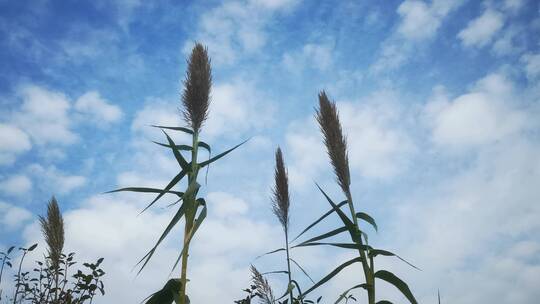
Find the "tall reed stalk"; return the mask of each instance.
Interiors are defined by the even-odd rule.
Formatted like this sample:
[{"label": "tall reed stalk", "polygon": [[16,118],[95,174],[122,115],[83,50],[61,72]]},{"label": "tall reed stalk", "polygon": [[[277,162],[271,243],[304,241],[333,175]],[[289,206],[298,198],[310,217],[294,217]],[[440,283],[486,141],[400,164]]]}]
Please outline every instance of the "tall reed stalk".
[{"label": "tall reed stalk", "polygon": [[[197,196],[200,188],[198,181],[198,175],[200,170],[226,155],[244,143],[245,141],[205,161],[199,162],[198,159],[200,148],[207,150],[210,156],[211,146],[200,140],[201,129],[208,116],[210,102],[212,79],[210,60],[207,49],[201,43],[196,43],[187,62],[188,67],[181,99],[183,106],[182,112],[186,127],[174,126],[153,126],[162,129],[168,143],[155,143],[171,150],[181,170],[163,189],[142,187],[131,187],[118,189],[110,192],[126,191],[158,194],[142,212],[146,210],[167,194],[177,196],[177,201],[173,204],[179,204],[178,210],[154,246],[138,263],[142,263],[139,274],[147,264],[160,244],[180,220],[184,216],[183,242],[180,253],[173,267],[173,271],[181,260],[180,279],[170,279],[162,290],[153,294],[147,303],[156,303],[159,296],[168,292],[174,295],[174,299],[177,303],[184,304],[189,303],[187,292],[189,248],[194,235],[207,215],[207,205],[205,199]],[[191,139],[190,145],[177,145],[165,130],[179,131],[189,135]],[[187,185],[184,191],[172,190],[187,175]],[[191,160],[187,161],[182,152],[190,152]]]},{"label": "tall reed stalk", "polygon": [[[365,282],[350,288],[343,292],[336,302],[341,302],[352,289],[362,288],[367,291],[367,303],[375,304],[376,298],[376,290],[375,279],[379,278],[392,284],[400,290],[411,303],[416,304],[416,300],[412,294],[407,284],[390,272],[383,270],[375,271],[374,259],[377,255],[390,256],[395,256],[404,261],[398,256],[386,250],[376,249],[369,247],[367,233],[360,228],[359,220],[363,220],[377,230],[377,226],[373,218],[364,212],[356,212],[350,188],[351,180],[350,175],[347,142],[342,130],[336,104],[330,101],[325,91],[319,93],[319,107],[316,111],[316,119],[319,125],[328,156],[333,169],[336,181],[346,199],[338,204],[334,203],[318,184],[317,186],[332,207],[332,209],[327,212],[301,232],[293,241],[309,230],[329,215],[335,213],[340,217],[343,226],[300,243],[291,248],[310,246],[330,246],[355,250],[359,256],[340,265],[302,294],[303,297],[331,279],[345,268],[357,262],[361,262],[363,275],[361,281]],[[352,243],[340,243],[318,242],[341,233],[349,232]],[[344,205],[348,206],[349,212],[348,216],[340,209]]]},{"label": "tall reed stalk", "polygon": [[39,216],[39,218],[43,235],[48,246],[48,261],[54,272],[54,292],[53,303],[57,304],[59,300],[59,292],[60,264],[64,243],[64,222],[57,202],[54,195],[47,205],[47,213],[46,217]]},{"label": "tall reed stalk", "polygon": [[287,267],[288,283],[289,303],[293,304],[293,299],[292,286],[294,286],[292,282],[289,246],[289,216],[290,200],[288,186],[288,180],[287,171],[286,171],[282,154],[281,149],[278,147],[276,151],[275,158],[276,163],[274,175],[275,183],[273,190],[272,205],[273,212],[276,216],[282,226],[284,232],[285,238],[286,261]]}]

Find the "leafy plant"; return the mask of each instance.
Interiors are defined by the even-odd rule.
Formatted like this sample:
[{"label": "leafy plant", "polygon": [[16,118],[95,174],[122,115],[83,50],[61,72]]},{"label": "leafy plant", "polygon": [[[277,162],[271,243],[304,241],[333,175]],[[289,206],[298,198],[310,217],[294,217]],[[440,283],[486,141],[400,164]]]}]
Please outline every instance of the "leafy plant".
[{"label": "leafy plant", "polygon": [[[102,278],[106,273],[100,268],[103,258],[99,258],[95,263],[83,263],[84,271],[80,269],[70,276],[70,271],[76,263],[74,259],[75,253],[70,253],[66,255],[62,252],[64,243],[64,222],[56,200],[53,196],[47,205],[47,217],[40,217],[42,232],[48,246],[46,255],[42,261],[38,260],[32,271],[23,271],[22,266],[28,254],[36,249],[39,244],[34,244],[27,248],[20,247],[19,249],[22,253],[17,272],[14,276],[14,293],[9,302],[15,304],[23,303],[40,304],[74,304],[91,303],[98,292],[105,295],[104,285]],[[12,267],[10,255],[15,247],[11,246],[6,252],[0,253],[2,264],[0,272],[0,283],[2,278],[4,267]],[[2,300],[2,294],[0,290],[0,300]]]},{"label": "leafy plant", "polygon": [[[372,248],[368,243],[368,235],[360,226],[360,220],[371,225],[377,232],[378,228],[374,219],[365,212],[356,212],[350,188],[350,176],[347,145],[342,129],[335,103],[330,101],[324,90],[319,95],[319,108],[316,112],[316,118],[319,124],[337,183],[346,199],[337,205],[317,183],[317,187],[331,206],[332,208],[302,231],[293,241],[297,239],[331,214],[337,214],[342,222],[343,226],[304,241],[291,248],[314,246],[330,246],[358,251],[358,256],[341,264],[303,293],[302,298],[331,279],[342,270],[355,263],[361,263],[363,271],[364,282],[348,289],[337,299],[336,303],[350,299],[347,295],[351,290],[361,288],[366,289],[368,304],[375,304],[376,298],[376,290],[375,279],[383,280],[393,285],[402,292],[405,297],[413,304],[417,302],[407,284],[392,273],[385,270],[375,270],[374,258],[378,256],[394,256],[406,262],[394,253],[384,250]],[[348,232],[352,243],[339,243],[325,242],[324,240],[344,232]],[[346,205],[349,207],[349,216],[340,208]],[[380,301],[376,303],[389,303],[386,301]]]},{"label": "leafy plant", "polygon": [[[139,262],[141,266],[139,272],[146,266],[160,244],[183,216],[184,220],[183,246],[173,267],[173,271],[181,260],[181,275],[179,281],[178,303],[185,304],[189,302],[187,294],[187,277],[189,250],[192,239],[207,215],[207,205],[205,199],[197,196],[200,189],[198,181],[198,175],[200,170],[226,155],[244,143],[239,144],[228,150],[204,161],[198,163],[199,147],[211,153],[211,146],[199,139],[200,133],[203,123],[207,119],[212,81],[210,61],[206,48],[197,43],[192,50],[184,83],[185,87],[182,96],[183,109],[182,114],[188,127],[168,126],[153,126],[162,129],[168,143],[156,143],[171,150],[179,166],[179,172],[163,189],[140,187],[133,187],[118,189],[110,192],[126,191],[158,194],[143,211],[148,209],[167,194],[175,195],[178,199],[175,203],[179,204],[177,211],[155,244]],[[165,130],[179,131],[189,135],[192,139],[190,145],[177,145]],[[186,175],[188,180],[186,189],[182,191],[173,190]],[[191,158],[189,163],[181,152],[191,152]]]}]

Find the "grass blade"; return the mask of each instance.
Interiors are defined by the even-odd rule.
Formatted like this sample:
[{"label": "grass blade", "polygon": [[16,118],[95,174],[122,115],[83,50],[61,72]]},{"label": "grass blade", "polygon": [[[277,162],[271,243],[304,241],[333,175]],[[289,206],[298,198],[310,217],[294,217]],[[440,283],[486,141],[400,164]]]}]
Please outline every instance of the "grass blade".
[{"label": "grass blade", "polygon": [[420,269],[404,259],[397,255],[389,251],[378,249],[372,249],[368,252],[371,257],[375,257],[380,254],[380,255],[387,256],[394,256],[396,257],[410,266],[418,270],[422,270]]},{"label": "grass blade", "polygon": [[257,259],[266,255],[272,254],[280,251],[284,251],[287,249],[283,248],[278,248],[280,249],[273,250],[265,253],[256,257],[255,259]]},{"label": "grass blade", "polygon": [[323,239],[328,238],[343,232],[348,231],[348,228],[344,226],[340,228],[339,228],[312,238],[303,242],[300,244],[299,245],[312,242],[318,241]]},{"label": "grass blade", "polygon": [[375,221],[371,216],[366,213],[362,212],[358,212],[357,214],[356,212],[356,217],[365,221],[373,226],[376,232],[378,232],[378,227]]},{"label": "grass blade", "polygon": [[248,139],[230,149],[223,152],[213,157],[206,161],[202,162],[199,164],[200,168],[202,168],[206,166],[223,157],[234,150],[248,141],[250,139]]},{"label": "grass blade", "polygon": [[166,137],[169,143],[169,145],[178,163],[182,169],[182,171],[184,171],[189,172],[190,170],[189,164],[186,160],[182,155],[174,142],[164,130],[162,130]]},{"label": "grass blade", "polygon": [[[321,217],[311,224],[306,228],[298,235],[291,241],[291,243],[293,242],[310,229],[320,222],[329,215],[336,210],[332,209],[331,209],[321,216]],[[339,208],[347,204],[347,201],[344,201],[340,203],[336,206]]]},{"label": "grass blade", "polygon": [[367,284],[363,283],[364,284],[359,284],[352,287],[343,292],[340,296],[335,302],[334,304],[338,304],[339,303],[344,299],[345,299],[347,295],[351,290],[359,288],[363,288],[367,290]]},{"label": "grass blade", "polygon": [[191,129],[183,127],[174,127],[164,126],[156,125],[152,125],[152,127],[154,127],[162,129],[167,129],[172,130],[179,131],[192,135],[193,133],[193,131]]},{"label": "grass blade", "polygon": [[304,276],[305,274],[307,278],[308,277],[311,282],[315,284],[314,280],[309,275],[300,265],[300,264],[295,261],[294,259],[290,258],[288,259],[293,262],[304,274]]},{"label": "grass blade", "polygon": [[178,222],[181,219],[185,212],[186,207],[186,203],[183,203],[178,210],[158,240],[154,246],[136,265],[140,264],[143,260],[145,260],[141,268],[138,272],[138,274],[140,273],[149,261],[152,256],[159,245],[165,238],[172,229]]},{"label": "grass blade", "polygon": [[[175,145],[175,146],[178,150],[185,151],[191,151],[192,149],[192,147],[188,145]],[[164,144],[159,142],[153,141],[152,142],[154,143],[161,146],[169,148],[171,148],[173,147],[169,144]]]},{"label": "grass blade", "polygon": [[[207,215],[207,208],[205,200],[201,198],[200,198],[196,200],[198,202],[198,206],[203,206],[203,208],[199,215],[195,221],[194,225],[188,235],[187,240],[184,244],[189,244],[202,222],[203,222]],[[186,252],[186,246],[184,246],[171,271],[175,269],[179,262],[181,258]]]},{"label": "grass blade", "polygon": [[313,242],[311,243],[301,244],[291,247],[292,248],[302,247],[317,246],[331,246],[343,248],[348,249],[355,249],[368,250],[371,248],[370,247],[366,245],[362,245],[355,243],[335,243],[317,242]]},{"label": "grass blade", "polygon": [[167,193],[174,194],[181,197],[185,193],[178,191],[165,191],[161,189],[154,188],[140,187],[125,187],[127,188],[122,188],[110,191],[104,192],[107,193],[112,193],[125,191],[126,192],[131,192],[150,193]]},{"label": "grass blade", "polygon": [[186,171],[182,170],[179,174],[176,175],[162,191],[162,192],[158,194],[154,200],[140,212],[140,214],[147,210],[150,207],[157,201],[166,193],[173,187],[186,175]]},{"label": "grass blade", "polygon": [[356,257],[356,258],[350,260],[342,264],[337,267],[327,275],[314,285],[303,293],[302,296],[303,297],[308,294],[312,291],[320,286],[325,283],[340,272],[340,271],[349,266],[357,262],[361,262],[361,258],[360,257]]},{"label": "grass blade", "polygon": [[405,297],[409,300],[411,304],[417,304],[417,302],[414,296],[406,283],[390,272],[385,270],[378,270],[374,275],[375,278],[378,278],[383,280],[393,285],[399,290],[400,290]]}]

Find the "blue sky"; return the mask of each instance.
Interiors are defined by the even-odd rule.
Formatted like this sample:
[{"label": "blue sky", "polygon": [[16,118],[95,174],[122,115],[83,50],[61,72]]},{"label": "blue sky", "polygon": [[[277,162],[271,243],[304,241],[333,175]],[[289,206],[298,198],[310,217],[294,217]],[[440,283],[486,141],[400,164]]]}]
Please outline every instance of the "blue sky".
[{"label": "blue sky", "polygon": [[[96,303],[138,302],[165,282],[180,240],[173,236],[138,278],[130,269],[155,240],[172,214],[163,205],[137,217],[149,197],[100,194],[121,186],[163,186],[177,169],[173,157],[150,141],[164,139],[150,124],[184,124],[178,111],[187,55],[196,40],[208,46],[213,65],[214,85],[210,117],[201,135],[217,152],[251,136],[250,142],[210,170],[207,188],[210,215],[193,247],[192,297],[195,302],[212,303],[240,298],[249,280],[248,268],[254,257],[281,244],[280,226],[269,210],[274,148],[282,146],[291,181],[293,235],[327,208],[312,182],[320,182],[334,197],[339,198],[313,116],[319,90],[325,89],[337,103],[349,141],[353,191],[358,207],[377,218],[382,231],[370,238],[372,244],[401,253],[424,270],[418,273],[388,258],[380,261],[407,281],[421,302],[434,302],[438,287],[446,300],[456,303],[532,303],[540,294],[534,283],[540,281],[540,206],[540,140],[539,136],[540,66],[540,5],[531,0],[469,1],[349,1],[329,2],[288,0],[188,1],[33,1],[0,1],[0,247],[41,241],[36,219],[53,193],[58,199],[66,219],[67,247],[78,252],[81,259],[105,258],[108,294]],[[309,249],[292,253],[318,278],[349,255],[346,251]],[[356,284],[357,269],[353,268],[319,291],[330,302],[347,286]],[[381,293],[394,302],[405,301],[392,288],[381,283]],[[255,262],[262,270],[273,270],[281,260],[277,257]],[[278,278],[271,278],[277,290],[284,285]],[[320,231],[338,223],[333,218]]]}]

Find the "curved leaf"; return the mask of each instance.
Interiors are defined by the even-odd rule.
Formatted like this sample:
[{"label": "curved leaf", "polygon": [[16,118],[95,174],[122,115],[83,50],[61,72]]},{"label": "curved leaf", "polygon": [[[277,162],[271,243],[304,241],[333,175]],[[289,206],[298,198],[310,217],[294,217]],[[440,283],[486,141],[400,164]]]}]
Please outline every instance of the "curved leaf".
[{"label": "curved leaf", "polygon": [[376,302],[376,304],[394,304],[391,302],[386,300],[383,300]]},{"label": "curved leaf", "polygon": [[192,135],[194,133],[191,129],[183,127],[172,127],[156,125],[152,125],[152,127],[154,127],[162,129],[166,129],[178,131],[181,131],[188,134]]},{"label": "curved leaf", "polygon": [[280,249],[273,250],[265,253],[256,257],[255,259],[257,259],[266,255],[272,254],[280,251],[284,251],[287,249],[283,248],[278,248]]},{"label": "curved leaf", "polygon": [[319,190],[320,190],[327,200],[332,206],[334,210],[339,216],[345,225],[345,226],[349,228],[349,232],[354,230],[354,225],[353,223],[341,209],[337,207],[337,206],[330,198],[322,189],[317,183],[316,185]]},{"label": "curved leaf", "polygon": [[162,191],[163,192],[159,193],[157,197],[147,206],[139,213],[142,213],[148,209],[150,207],[166,193],[167,193],[186,175],[186,171],[182,170],[179,174],[176,175]]},{"label": "curved leaf", "polygon": [[[306,228],[298,235],[291,241],[291,243],[293,242],[310,229],[320,222],[329,215],[336,210],[333,209],[332,207],[332,209],[328,211],[322,216]],[[348,203],[346,202],[348,201],[342,201],[336,206],[339,208]]]},{"label": "curved leaf", "polygon": [[364,284],[359,284],[352,287],[343,292],[340,296],[336,301],[334,304],[338,304],[339,303],[344,299],[348,296],[347,295],[351,290],[359,288],[363,288],[367,290],[367,284],[363,283]]},{"label": "curved leaf", "polygon": [[161,131],[165,134],[165,135],[169,143],[169,145],[178,163],[182,169],[184,171],[189,172],[190,170],[189,164],[182,155],[174,142],[164,130]]},{"label": "curved leaf", "polygon": [[288,271],[284,270],[280,271],[273,271],[262,273],[261,274],[261,275],[274,274],[288,274]]},{"label": "curved leaf", "polygon": [[301,244],[291,247],[292,248],[300,247],[317,246],[331,246],[343,248],[348,249],[354,249],[369,250],[370,246],[366,245],[362,245],[355,243],[335,243],[317,242],[313,242],[311,243]]},{"label": "curved leaf", "polygon": [[289,260],[293,262],[306,276],[307,278],[308,276],[309,280],[311,280],[312,283],[316,283],[314,281],[305,270],[301,267],[299,263],[298,263],[293,259],[289,257]]},{"label": "curved leaf", "polygon": [[[203,208],[199,214],[191,230],[188,234],[187,236],[187,240],[184,241],[184,244],[189,244],[191,241],[196,232],[206,217],[207,215],[207,209],[206,202],[204,199],[200,198],[196,200],[198,202],[198,206],[203,206]],[[187,247],[184,245],[182,250],[173,267],[171,271],[175,269],[183,255],[186,254]]]},{"label": "curved leaf", "polygon": [[396,257],[410,266],[418,270],[422,270],[420,269],[404,259],[397,255],[389,251],[378,249],[371,249],[369,252],[369,256],[371,257],[375,257],[380,254],[380,255],[387,256],[394,256]]},{"label": "curved leaf", "polygon": [[366,213],[362,212],[358,212],[357,214],[356,212],[356,217],[363,220],[372,225],[376,232],[378,232],[378,227],[375,221],[371,216]]},{"label": "curved leaf", "polygon": [[204,161],[199,164],[200,168],[202,168],[206,166],[223,157],[234,150],[248,141],[250,139],[248,139],[230,149],[215,156],[206,161]]},{"label": "curved leaf", "polygon": [[399,290],[400,290],[405,297],[413,304],[417,304],[417,302],[414,296],[406,283],[390,272],[385,270],[378,270],[374,275],[375,278],[378,278],[383,280],[393,285]]},{"label": "curved leaf", "polygon": [[128,187],[124,188],[116,189],[114,190],[105,192],[106,194],[111,193],[126,191],[127,192],[131,192],[150,193],[167,193],[174,194],[178,196],[183,196],[183,192],[177,191],[165,191],[161,189],[154,188],[140,187]]},{"label": "curved leaf", "polygon": [[340,228],[339,228],[312,238],[301,243],[299,245],[316,241],[331,237],[332,236],[333,236],[348,230],[348,228],[344,226]]},{"label": "curved leaf", "polygon": [[337,267],[327,275],[318,282],[315,284],[304,293],[302,294],[302,298],[303,297],[308,294],[312,291],[320,286],[325,283],[340,272],[340,271],[349,266],[357,262],[361,262],[361,258],[360,257],[356,257],[356,258],[350,260],[342,264]]},{"label": "curved leaf", "polygon": [[155,251],[159,245],[178,222],[181,219],[185,212],[186,207],[186,203],[183,203],[178,210],[158,240],[154,246],[137,264],[138,265],[139,264],[144,260],[143,264],[138,272],[138,274],[142,271],[153,255]]},{"label": "curved leaf", "polygon": [[[185,151],[191,151],[192,149],[192,147],[188,145],[175,145],[175,146],[178,150]],[[154,143],[161,146],[169,148],[171,148],[173,147],[169,144],[164,144],[159,142],[153,141],[152,142]]]}]

